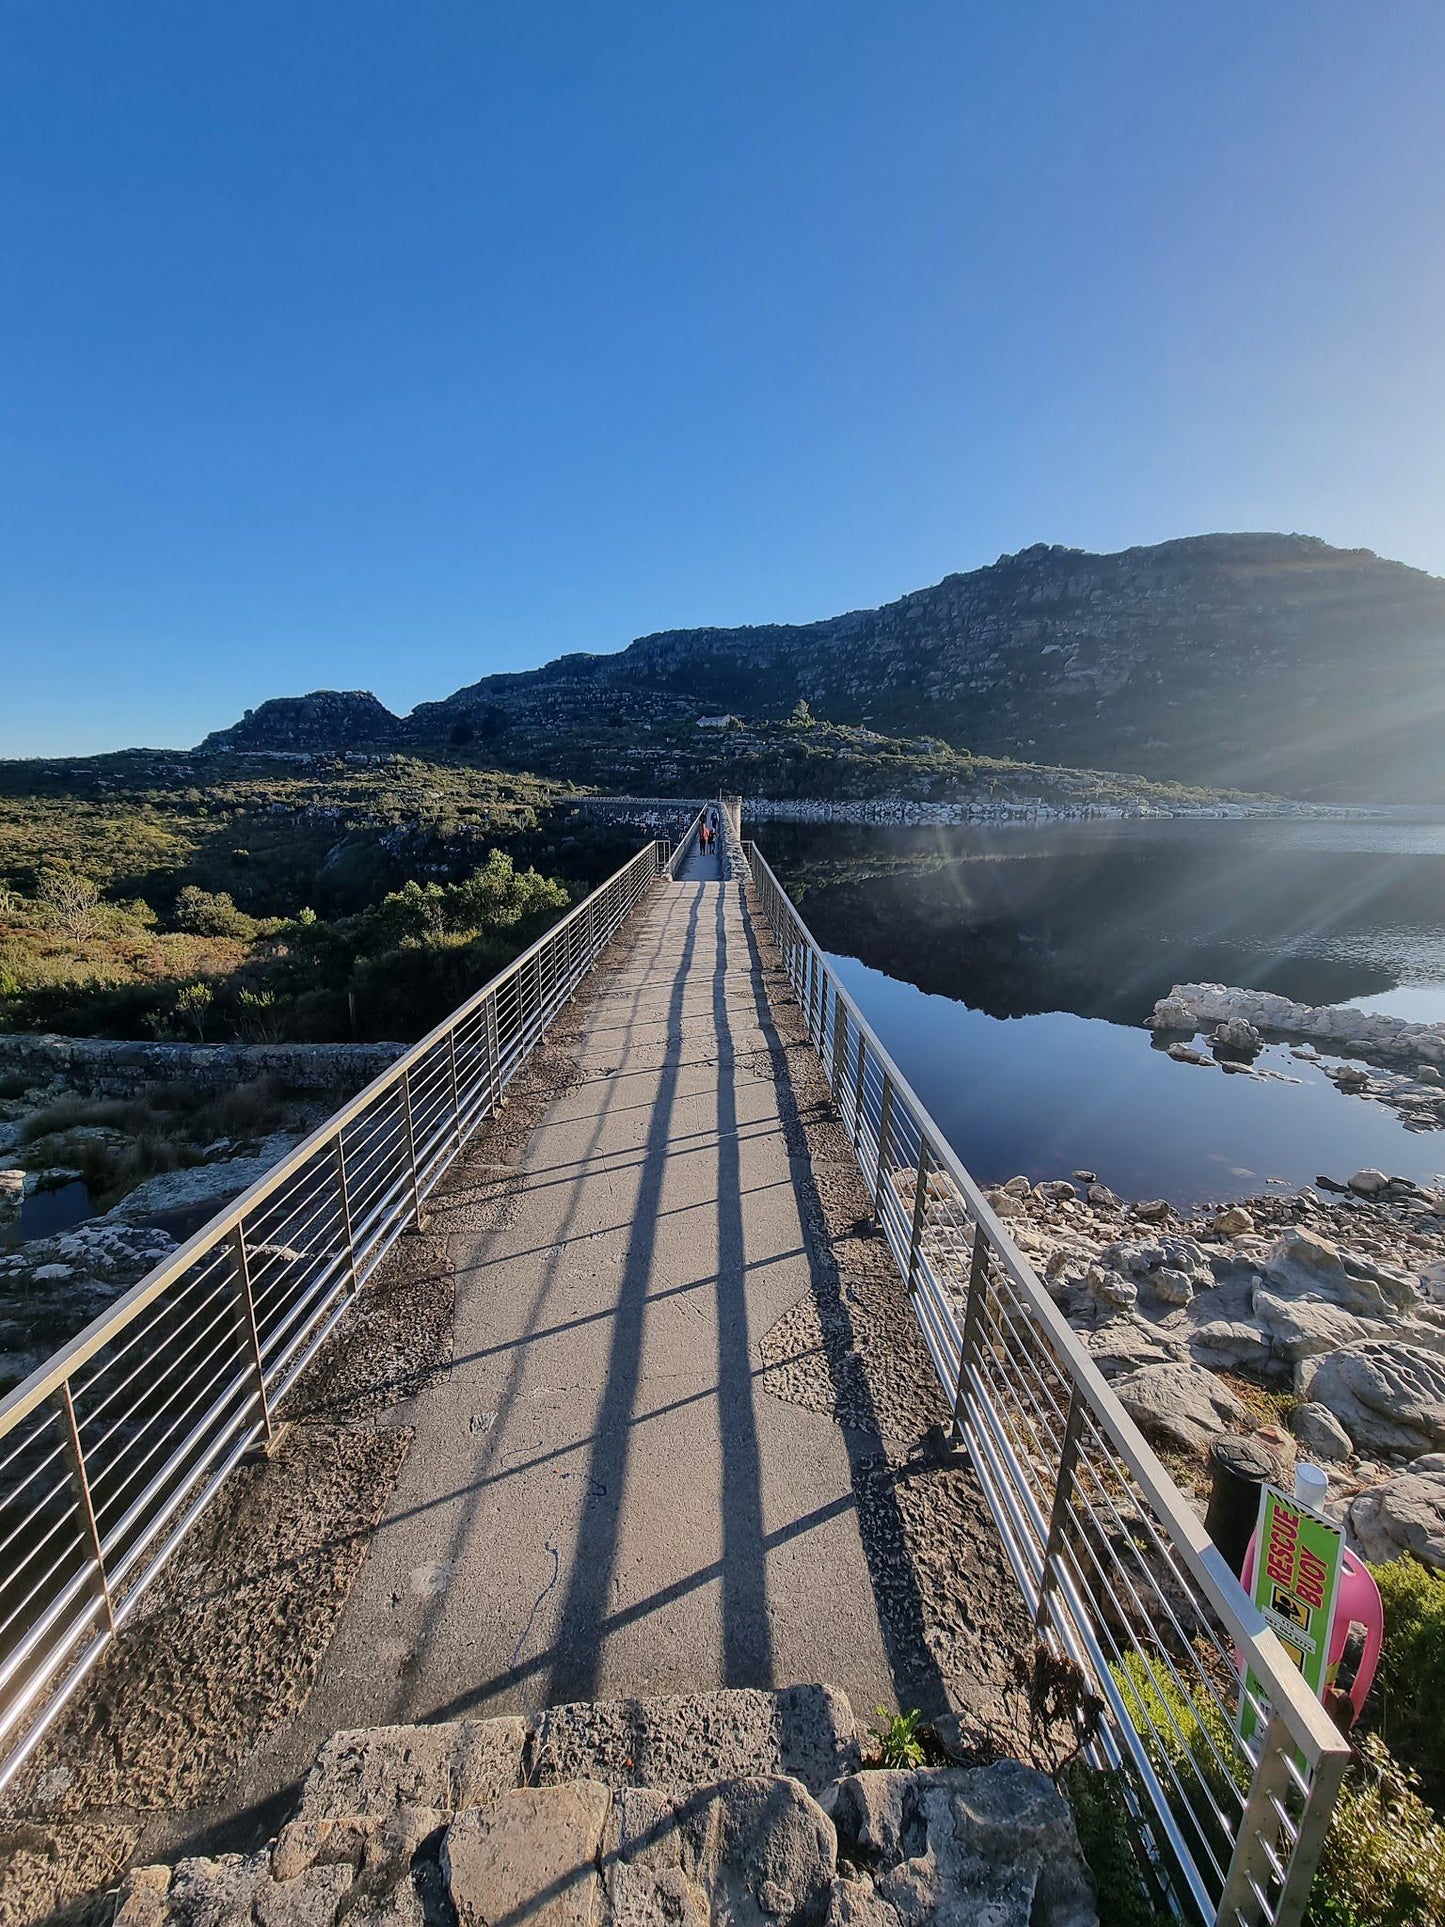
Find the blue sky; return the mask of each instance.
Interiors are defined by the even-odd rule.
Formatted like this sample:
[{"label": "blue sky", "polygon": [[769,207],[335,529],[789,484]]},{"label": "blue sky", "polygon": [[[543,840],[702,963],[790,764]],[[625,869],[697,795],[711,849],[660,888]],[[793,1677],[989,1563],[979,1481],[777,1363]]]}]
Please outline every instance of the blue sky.
[{"label": "blue sky", "polygon": [[1300,529],[1445,573],[1445,10],[1435,0],[993,5],[833,0],[495,5],[473,0],[0,0],[0,755],[190,742],[271,694],[366,686],[399,710],[487,673],[677,625],[811,618],[879,601],[1041,539],[1106,549],[1223,527]]}]

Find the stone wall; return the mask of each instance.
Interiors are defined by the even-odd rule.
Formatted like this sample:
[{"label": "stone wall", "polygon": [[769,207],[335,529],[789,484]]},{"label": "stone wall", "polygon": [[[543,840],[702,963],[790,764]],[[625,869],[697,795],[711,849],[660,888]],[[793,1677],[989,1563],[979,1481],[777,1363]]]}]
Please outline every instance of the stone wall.
[{"label": "stone wall", "polygon": [[106,1097],[128,1096],[150,1084],[182,1079],[219,1090],[269,1073],[293,1091],[346,1094],[356,1091],[384,1070],[407,1048],[400,1044],[324,1044],[199,1045],[78,1038],[49,1034],[0,1033],[0,1079],[25,1078],[32,1087],[44,1087],[58,1080],[71,1088]]}]

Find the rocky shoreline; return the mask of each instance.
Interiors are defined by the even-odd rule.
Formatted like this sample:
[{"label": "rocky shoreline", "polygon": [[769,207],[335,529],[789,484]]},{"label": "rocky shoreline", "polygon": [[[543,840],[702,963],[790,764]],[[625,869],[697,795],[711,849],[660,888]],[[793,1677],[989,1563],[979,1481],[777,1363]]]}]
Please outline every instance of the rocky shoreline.
[{"label": "rocky shoreline", "polygon": [[[1240,820],[1257,818],[1328,819],[1371,816],[1371,810],[1263,797],[1166,805],[1152,800],[1123,803],[1058,803],[1039,798],[932,800],[894,794],[876,797],[827,799],[746,797],[745,827],[766,823],[934,826],[1160,819]],[[578,806],[590,816],[664,833],[678,809],[692,816],[709,798],[666,799],[618,796],[583,798]]]},{"label": "rocky shoreline", "polygon": [[1278,1077],[1278,1072],[1254,1069],[1255,1061],[1270,1040],[1293,1040],[1291,1056],[1321,1069],[1342,1093],[1372,1099],[1393,1110],[1408,1130],[1419,1132],[1445,1128],[1445,1024],[1417,1022],[1349,1006],[1308,1006],[1276,994],[1217,984],[1175,984],[1166,997],[1159,999],[1145,1024],[1173,1060],[1245,1076]]},{"label": "rocky shoreline", "polygon": [[1124,1406],[1202,1505],[1208,1446],[1222,1433],[1257,1435],[1288,1476],[1297,1457],[1322,1465],[1330,1479],[1330,1502],[1360,1554],[1375,1562],[1407,1552],[1445,1572],[1445,1196],[1377,1172],[1359,1172],[1333,1197],[1310,1188],[1182,1213],[1161,1199],[1128,1205],[1086,1173],[1035,1185],[1019,1176],[990,1192],[990,1202]]}]

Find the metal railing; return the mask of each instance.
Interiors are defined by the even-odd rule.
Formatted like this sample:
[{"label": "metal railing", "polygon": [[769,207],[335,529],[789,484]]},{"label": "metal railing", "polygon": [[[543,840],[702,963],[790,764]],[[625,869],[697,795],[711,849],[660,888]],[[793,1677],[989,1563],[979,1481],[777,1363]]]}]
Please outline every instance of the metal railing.
[{"label": "metal railing", "polygon": [[662,868],[667,877],[674,879],[697,841],[707,806],[703,805],[694,816],[677,842],[671,849]]},{"label": "metal railing", "polygon": [[[933,1362],[959,1440],[967,1446],[1039,1637],[1080,1669],[1096,1708],[1087,1750],[1094,1764],[1118,1767],[1140,1834],[1175,1910],[1234,1927],[1294,1927],[1302,1915],[1349,1749],[1065,1320],[837,977],[765,860],[751,843],[743,845],[762,915],[770,926]],[[1259,1738],[1240,1738],[1241,1659],[1262,1689],[1251,1693]]]},{"label": "metal railing", "polygon": [[667,846],[651,843],[537,941],[0,1403],[0,1786],[14,1774],[243,1455],[270,1440],[288,1393],[400,1234],[421,1219],[424,1202],[475,1129],[493,1112],[529,1054],[630,913],[668,866]]}]

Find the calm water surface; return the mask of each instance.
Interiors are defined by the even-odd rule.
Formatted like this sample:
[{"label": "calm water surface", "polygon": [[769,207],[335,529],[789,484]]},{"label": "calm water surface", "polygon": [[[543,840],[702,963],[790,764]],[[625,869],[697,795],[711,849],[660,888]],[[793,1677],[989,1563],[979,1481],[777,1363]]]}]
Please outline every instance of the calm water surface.
[{"label": "calm water surface", "polygon": [[77,1225],[89,1216],[92,1208],[88,1188],[83,1180],[74,1179],[50,1189],[33,1192],[25,1198],[18,1214],[8,1225],[0,1228],[0,1249],[17,1246],[29,1240],[54,1236]]},{"label": "calm water surface", "polygon": [[850,990],[966,1164],[986,1182],[1023,1172],[1036,1179],[1089,1168],[1126,1196],[1167,1196],[1181,1205],[1348,1174],[1365,1164],[1433,1183],[1445,1170],[1445,1132],[1413,1133],[1381,1105],[1339,1093],[1317,1068],[1271,1045],[1255,1065],[1275,1078],[1250,1079],[1176,1063],[1155,1047],[1142,1021],[1173,982],[1204,979],[1278,990],[1305,1002],[1348,1002],[1422,1021],[1445,1021],[1445,823],[1277,822],[1028,826],[995,831],[759,832],[758,836]]}]

